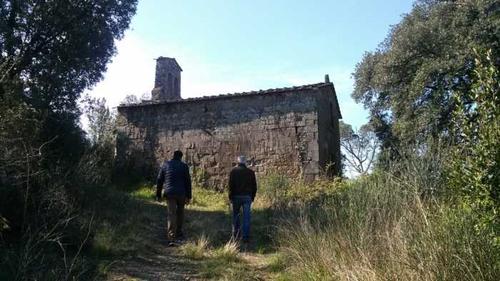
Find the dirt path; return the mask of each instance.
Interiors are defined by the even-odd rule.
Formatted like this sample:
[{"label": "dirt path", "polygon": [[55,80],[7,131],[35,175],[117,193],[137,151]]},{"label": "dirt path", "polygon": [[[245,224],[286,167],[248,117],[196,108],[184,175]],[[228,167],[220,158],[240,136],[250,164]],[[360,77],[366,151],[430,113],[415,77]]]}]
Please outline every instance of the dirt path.
[{"label": "dirt path", "polygon": [[[201,259],[191,259],[184,257],[179,247],[167,247],[165,232],[166,226],[164,204],[160,209],[158,203],[146,202],[149,206],[144,211],[149,213],[150,219],[141,226],[143,236],[152,238],[146,245],[133,254],[117,259],[109,265],[107,280],[227,280],[269,280],[269,274],[266,270],[268,266],[267,262],[269,255],[260,254],[253,251],[238,253],[239,261],[234,263],[223,264],[220,270],[213,275],[207,274],[207,268],[213,268],[214,261],[208,251],[206,256]],[[202,235],[208,233],[214,240],[212,250],[223,246],[228,230],[228,218],[223,212],[217,211],[206,212],[189,207],[186,214],[186,227],[187,233],[193,235],[186,243],[192,243]],[[151,208],[151,204],[155,204],[155,208]]]},{"label": "dirt path", "polygon": [[166,236],[164,235],[166,227],[161,212],[155,212],[157,213],[153,222],[162,222],[145,225],[144,234],[150,236],[151,240],[147,247],[135,255],[114,261],[111,265],[107,280],[195,280],[197,264],[193,261],[186,259],[179,255],[178,249],[167,246]]},{"label": "dirt path", "polygon": [[160,249],[167,251],[163,252],[151,253],[147,256],[140,255],[133,258],[117,261],[113,266],[115,267],[107,280],[194,280],[195,273],[186,264],[182,259],[174,255],[165,249]]}]

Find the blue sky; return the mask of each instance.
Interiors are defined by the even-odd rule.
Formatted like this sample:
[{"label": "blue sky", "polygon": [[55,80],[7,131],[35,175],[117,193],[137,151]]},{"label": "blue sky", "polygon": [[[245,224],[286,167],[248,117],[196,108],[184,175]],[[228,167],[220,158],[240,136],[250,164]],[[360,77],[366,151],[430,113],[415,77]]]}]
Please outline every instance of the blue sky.
[{"label": "blue sky", "polygon": [[117,42],[118,52],[110,64],[103,80],[89,91],[94,96],[105,97],[111,106],[115,106],[129,94],[141,96],[150,92],[153,87],[155,58],[159,56],[175,57],[183,69],[181,91],[183,98],[316,83],[323,81],[325,74],[329,74],[337,92],[344,121],[358,127],[366,122],[367,114],[361,105],[356,104],[350,96],[353,88],[351,74],[364,52],[374,50],[386,36],[391,26],[399,22],[403,14],[411,11],[412,1],[401,0],[325,1],[204,1],[198,0],[168,1],[139,0],[137,12],[132,21],[131,26],[121,41]]}]

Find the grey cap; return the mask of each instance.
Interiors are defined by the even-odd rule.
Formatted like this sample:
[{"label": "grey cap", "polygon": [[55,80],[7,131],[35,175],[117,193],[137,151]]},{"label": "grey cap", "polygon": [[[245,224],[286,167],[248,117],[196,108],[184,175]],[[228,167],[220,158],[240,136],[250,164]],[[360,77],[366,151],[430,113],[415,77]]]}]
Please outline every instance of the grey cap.
[{"label": "grey cap", "polygon": [[246,164],[246,157],[243,155],[239,155],[241,156],[238,156],[237,160],[238,164]]}]

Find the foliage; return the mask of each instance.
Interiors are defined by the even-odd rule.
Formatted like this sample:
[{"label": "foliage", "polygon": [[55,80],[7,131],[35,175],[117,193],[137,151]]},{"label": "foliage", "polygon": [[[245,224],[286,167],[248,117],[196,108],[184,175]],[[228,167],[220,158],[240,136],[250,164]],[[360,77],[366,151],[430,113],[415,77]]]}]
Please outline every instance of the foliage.
[{"label": "foliage", "polygon": [[[478,216],[433,197],[422,197],[422,191],[435,184],[434,180],[425,181],[430,170],[439,165],[427,165],[429,159],[420,159],[422,163],[415,165],[413,160],[391,165],[396,168],[386,171],[376,171],[372,174],[345,183],[346,187],[341,189],[325,200],[311,202],[298,212],[285,217],[279,225],[279,238],[280,250],[288,262],[287,272],[291,280],[496,280],[500,274],[499,251],[492,248],[488,237],[477,235],[472,223],[479,220]],[[399,173],[413,170],[414,173]],[[436,185],[436,189],[444,189]]]},{"label": "foliage", "polygon": [[88,120],[88,135],[90,140],[90,144],[82,158],[78,167],[83,175],[91,176],[85,179],[87,183],[106,185],[111,182],[114,166],[114,162],[116,130],[116,117],[114,113],[110,111],[106,104],[105,98],[100,99],[96,98],[86,97],[84,100],[84,113]]},{"label": "foliage", "polygon": [[193,195],[191,208],[197,210],[204,210],[211,211],[222,210],[226,210],[228,206],[228,202],[227,195],[223,193],[209,189],[197,185],[193,185]]},{"label": "foliage", "polygon": [[[471,91],[463,93],[463,96],[453,95],[459,105],[454,113],[454,131],[457,143],[454,149],[453,160],[450,166],[450,180],[452,187],[459,193],[461,202],[473,211],[481,215],[482,219],[476,226],[480,235],[486,234],[496,241],[496,245],[500,248],[500,147],[499,143],[500,137],[500,74],[498,69],[492,61],[492,52],[488,51],[484,56],[479,56],[475,63],[476,67]],[[466,105],[463,99],[473,101]]]},{"label": "foliage", "polygon": [[275,209],[292,204],[302,204],[316,200],[320,200],[337,192],[344,187],[339,179],[318,179],[312,182],[306,182],[300,179],[291,179],[285,175],[275,174],[271,174],[259,179],[257,197],[260,200],[255,203],[259,206],[270,206]]},{"label": "foliage", "polygon": [[[385,40],[376,51],[366,53],[354,71],[355,88],[352,96],[358,102],[362,102],[370,113],[370,122],[382,143],[382,150],[389,152],[388,159],[398,157],[398,146],[412,144],[418,147],[430,138],[449,137],[451,115],[455,106],[452,94],[468,92],[472,85],[472,74],[474,67],[473,47],[492,48],[492,58],[498,58],[500,54],[500,18],[497,0],[470,0],[460,1],[420,0],[415,3],[411,12],[403,17],[402,21],[394,26]],[[470,102],[463,97],[463,103]],[[493,63],[498,65],[499,61]]]},{"label": "foliage", "polygon": [[92,144],[104,144],[114,142],[115,134],[115,113],[110,111],[110,110],[106,105],[106,98],[94,98],[87,96],[84,100],[85,103],[84,108],[84,113],[88,120],[88,133]]},{"label": "foliage", "polygon": [[2,0],[0,4],[0,216],[8,223],[9,229],[2,231],[0,271],[12,280],[69,279],[81,279],[87,264],[80,254],[88,240],[91,224],[86,217],[76,215],[79,211],[81,190],[92,176],[87,174],[94,171],[81,169],[88,143],[79,125],[80,111],[76,102],[82,91],[100,80],[103,72],[115,51],[115,40],[121,38],[135,12],[136,0],[116,1],[16,1]]},{"label": "foliage", "polygon": [[[0,109],[3,122],[16,117],[20,113],[25,112],[22,122],[5,131],[6,138],[11,140],[19,138],[33,150],[45,143],[46,154],[46,167],[56,163],[64,165],[77,163],[84,149],[83,133],[78,125],[80,112],[77,106],[77,101],[82,91],[100,80],[105,69],[115,51],[115,39],[121,38],[130,21],[131,17],[135,12],[136,0],[118,1],[72,1],[68,2],[54,1],[16,1],[2,0],[0,7]],[[20,150],[14,144],[9,144],[13,151]]]},{"label": "foliage", "polygon": [[[107,64],[115,52],[115,39],[121,38],[135,12],[136,0],[116,1],[87,1],[79,0],[66,2],[54,1],[20,1],[2,0],[0,7],[0,46],[1,52],[0,63],[1,69],[2,99],[21,98],[36,108],[44,108],[54,111],[74,112],[77,106],[76,101],[81,92],[100,80]],[[4,87],[6,84],[19,86],[15,88]]]},{"label": "foliage", "polygon": [[291,184],[290,178],[284,175],[279,174],[275,173],[258,179],[258,196],[268,201],[270,205],[276,204],[280,201],[286,196],[286,192],[288,191]]},{"label": "foliage", "polygon": [[368,124],[363,125],[360,129],[356,131],[352,129],[352,126],[341,121],[340,124],[340,143],[343,153],[344,166],[349,172],[351,174],[363,175],[371,171],[373,165],[376,159],[378,149],[380,144],[375,134],[372,130],[370,125]]}]

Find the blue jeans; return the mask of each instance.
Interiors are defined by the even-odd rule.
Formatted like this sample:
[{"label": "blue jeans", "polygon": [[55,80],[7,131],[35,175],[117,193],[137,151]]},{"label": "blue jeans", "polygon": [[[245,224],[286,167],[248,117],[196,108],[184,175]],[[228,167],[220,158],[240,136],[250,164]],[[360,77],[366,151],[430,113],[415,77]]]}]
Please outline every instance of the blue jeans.
[{"label": "blue jeans", "polygon": [[[242,237],[244,241],[249,239],[250,229],[251,209],[251,205],[252,201],[250,196],[244,195],[236,195],[238,196],[233,196],[232,200],[233,214],[233,237],[238,238]],[[243,209],[243,223],[241,228],[240,226],[240,210]]]}]

